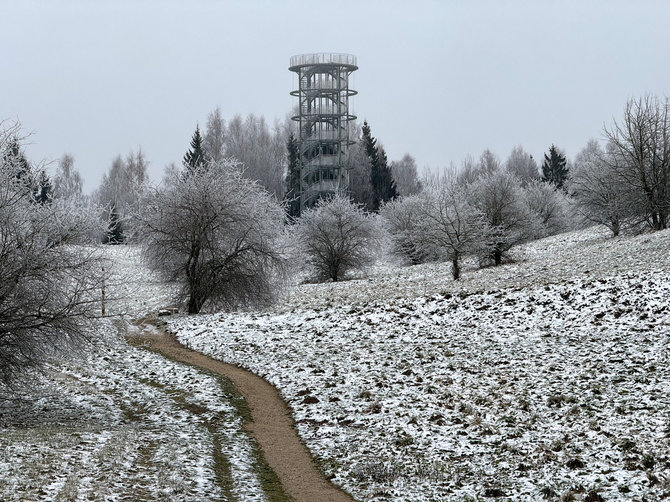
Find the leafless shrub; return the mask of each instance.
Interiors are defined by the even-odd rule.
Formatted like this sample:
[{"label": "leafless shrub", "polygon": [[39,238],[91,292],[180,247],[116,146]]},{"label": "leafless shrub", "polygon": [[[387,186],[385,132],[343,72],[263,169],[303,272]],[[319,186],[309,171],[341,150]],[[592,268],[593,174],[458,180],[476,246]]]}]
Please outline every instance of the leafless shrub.
[{"label": "leafless shrub", "polygon": [[374,261],[381,244],[381,229],[374,217],[363,210],[361,206],[354,204],[345,196],[336,196],[320,201],[316,206],[303,212],[297,223],[297,242],[305,256],[306,262],[320,279],[329,279],[337,281],[343,278],[348,271],[363,269]]},{"label": "leafless shrub", "polygon": [[[87,230],[88,220],[68,206],[56,204],[36,204],[30,196],[30,188],[22,177],[17,177],[16,164],[5,151],[0,157],[0,383],[10,385],[31,368],[39,368],[54,354],[67,352],[79,347],[90,337],[89,321],[99,305],[102,281],[102,265],[95,249],[74,245]],[[5,128],[0,131],[0,151],[4,150],[10,134],[14,134],[17,129]]]},{"label": "leafless shrub", "polygon": [[571,225],[570,210],[570,201],[563,190],[557,189],[554,185],[538,180],[531,180],[525,183],[522,193],[522,199],[524,204],[537,219],[539,226],[538,237],[543,237],[556,234],[570,229]]}]

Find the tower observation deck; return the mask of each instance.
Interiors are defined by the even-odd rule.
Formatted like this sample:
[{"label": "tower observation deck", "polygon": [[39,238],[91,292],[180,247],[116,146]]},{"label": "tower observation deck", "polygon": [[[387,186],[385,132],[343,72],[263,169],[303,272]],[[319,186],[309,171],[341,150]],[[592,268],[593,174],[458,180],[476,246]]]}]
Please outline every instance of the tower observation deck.
[{"label": "tower observation deck", "polygon": [[298,73],[298,89],[290,93],[298,98],[298,114],[291,118],[298,123],[300,175],[300,209],[313,206],[322,196],[347,193],[349,188],[349,173],[346,165],[346,156],[348,147],[355,142],[350,140],[348,122],[356,117],[349,113],[349,98],[358,92],[349,88],[349,77],[353,71],[358,70],[356,57],[349,54],[327,53],[315,53],[292,56],[290,60],[289,70]]}]

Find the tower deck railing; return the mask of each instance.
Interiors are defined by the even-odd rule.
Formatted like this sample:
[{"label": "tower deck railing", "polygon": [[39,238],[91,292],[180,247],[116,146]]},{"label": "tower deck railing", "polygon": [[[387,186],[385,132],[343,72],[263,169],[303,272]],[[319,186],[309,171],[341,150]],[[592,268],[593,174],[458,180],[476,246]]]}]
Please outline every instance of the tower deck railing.
[{"label": "tower deck railing", "polygon": [[305,54],[292,56],[290,59],[290,69],[301,66],[320,64],[332,64],[352,66],[357,67],[357,59],[355,55],[340,53],[312,53],[310,54]]}]

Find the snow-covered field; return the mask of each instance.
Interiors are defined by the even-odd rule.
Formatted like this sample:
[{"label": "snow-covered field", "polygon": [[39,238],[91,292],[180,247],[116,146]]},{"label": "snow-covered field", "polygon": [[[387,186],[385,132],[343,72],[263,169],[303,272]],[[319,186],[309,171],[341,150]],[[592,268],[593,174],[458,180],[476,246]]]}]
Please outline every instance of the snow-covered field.
[{"label": "snow-covered field", "polygon": [[[118,318],[100,320],[95,327],[95,345],[91,352],[70,362],[52,365],[45,376],[38,378],[28,394],[2,396],[0,403],[0,501],[64,500],[133,500],[209,501],[216,500],[265,500],[257,473],[260,461],[254,444],[243,430],[239,398],[227,382],[127,343],[123,334],[138,329]],[[142,268],[136,249],[128,247],[106,247],[105,251],[111,259],[113,275],[108,284],[108,311],[131,318],[169,304],[168,290]]]},{"label": "snow-covered field", "polygon": [[[412,267],[379,266],[366,278],[333,284],[307,284],[293,287],[281,303],[268,311],[174,317],[169,323],[186,345],[253,370],[276,385],[294,410],[300,434],[328,474],[360,500],[438,501],[483,500],[598,500],[659,500],[670,494],[670,232],[610,240],[605,233],[589,230],[544,239],[516,250],[517,261],[499,268],[465,269],[462,282],[451,282],[448,264],[430,264]],[[26,396],[0,396],[0,500],[263,500],[256,447],[242,429],[243,404],[226,382],[127,343],[123,335],[134,326],[108,318],[97,323],[95,348],[84,357],[52,366]],[[107,247],[115,273],[108,286],[108,311],[132,320],[169,303],[169,291],[145,271],[133,247]]]},{"label": "snow-covered field", "polygon": [[301,436],[331,477],[360,500],[475,500],[498,496],[502,500],[599,500],[657,500],[670,494],[670,232],[611,240],[602,232],[586,230],[534,242],[517,251],[517,262],[503,267],[464,271],[463,281],[451,282],[448,265],[432,264],[413,267],[378,267],[369,278],[332,284],[304,285],[294,288],[285,302],[270,311],[176,317],[169,324],[185,345],[253,370],[278,387],[294,411]]}]

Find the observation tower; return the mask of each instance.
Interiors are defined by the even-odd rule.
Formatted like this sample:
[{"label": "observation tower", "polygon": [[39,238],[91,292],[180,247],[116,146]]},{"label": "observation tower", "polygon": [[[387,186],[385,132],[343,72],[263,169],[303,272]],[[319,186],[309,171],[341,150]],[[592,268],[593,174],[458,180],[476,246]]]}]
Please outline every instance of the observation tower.
[{"label": "observation tower", "polygon": [[298,115],[291,117],[299,125],[300,205],[301,209],[312,206],[322,197],[336,193],[343,194],[347,193],[349,188],[349,172],[345,164],[348,147],[355,142],[350,140],[348,122],[357,117],[349,113],[349,98],[358,93],[349,87],[349,77],[353,71],[358,70],[356,57],[350,54],[328,53],[311,53],[291,57],[289,70],[298,73],[298,89],[290,93],[298,98]]}]

